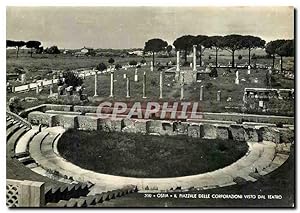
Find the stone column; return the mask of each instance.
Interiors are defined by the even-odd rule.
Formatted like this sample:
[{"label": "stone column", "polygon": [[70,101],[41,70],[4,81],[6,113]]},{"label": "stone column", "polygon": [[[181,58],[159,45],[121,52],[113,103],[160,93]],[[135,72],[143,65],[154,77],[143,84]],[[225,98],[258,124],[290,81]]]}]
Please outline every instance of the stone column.
[{"label": "stone column", "polygon": [[143,98],[146,98],[146,72],[144,72],[143,77]]},{"label": "stone column", "polygon": [[217,91],[217,102],[220,102],[221,100],[221,91],[219,91],[221,90]]},{"label": "stone column", "polygon": [[12,93],[15,93],[15,86],[12,86]]},{"label": "stone column", "polygon": [[135,70],[134,81],[137,82],[138,82],[138,79],[137,68]]},{"label": "stone column", "polygon": [[196,64],[196,49],[197,45],[193,45],[193,71],[197,71]]},{"label": "stone column", "polygon": [[153,71],[154,69],[153,65],[153,61],[151,61],[151,65],[150,70]]},{"label": "stone column", "polygon": [[108,97],[114,97],[114,71],[109,72],[111,73],[111,77],[110,92],[110,96]]},{"label": "stone column", "polygon": [[160,71],[160,94],[159,98],[162,99],[163,97],[163,93],[162,95],[163,91],[163,71]]},{"label": "stone column", "polygon": [[252,66],[248,65],[248,75],[252,74],[251,73],[251,67]]},{"label": "stone column", "polygon": [[184,98],[184,72],[182,72],[181,75],[181,85],[180,83],[181,87],[181,91],[180,100],[183,100]]},{"label": "stone column", "polygon": [[98,96],[97,91],[98,79],[98,75],[96,74],[98,74],[95,70],[95,74],[94,85],[94,97]]},{"label": "stone column", "polygon": [[176,71],[178,71],[179,73],[180,69],[180,51],[177,51],[177,64]]},{"label": "stone column", "polygon": [[126,98],[130,98],[130,81],[128,77],[127,78],[127,93]]},{"label": "stone column", "polygon": [[39,92],[39,86],[40,85],[36,84],[36,93],[38,96]]},{"label": "stone column", "polygon": [[200,90],[200,101],[203,101],[203,85],[201,85]]},{"label": "stone column", "polygon": [[239,71],[237,69],[236,74],[235,84],[237,84],[238,86],[239,82]]},{"label": "stone column", "polygon": [[181,91],[180,100],[183,100],[184,98],[184,82],[182,82],[181,85]]},{"label": "stone column", "polygon": [[123,75],[123,79],[126,79],[127,78],[127,74],[125,72]]}]

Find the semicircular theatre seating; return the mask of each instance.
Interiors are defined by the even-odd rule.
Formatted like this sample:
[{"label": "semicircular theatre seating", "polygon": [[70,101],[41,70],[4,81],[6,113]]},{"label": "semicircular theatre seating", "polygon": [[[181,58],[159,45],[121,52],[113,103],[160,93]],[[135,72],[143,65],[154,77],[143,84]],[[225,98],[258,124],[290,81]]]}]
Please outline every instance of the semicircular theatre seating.
[{"label": "semicircular theatre seating", "polygon": [[[273,171],[284,163],[288,157],[288,153],[284,154],[276,152],[276,143],[266,141],[260,142],[248,142],[249,148],[249,152],[243,157],[236,162],[224,168],[211,172],[197,175],[173,178],[156,178],[154,179],[121,177],[97,173],[92,171],[83,169],[71,163],[64,159],[55,152],[56,146],[55,140],[54,140],[53,132],[44,137],[44,140],[30,144],[30,153],[35,160],[44,167],[59,172],[59,173],[68,177],[72,177],[74,180],[86,182],[87,181],[106,186],[106,190],[111,190],[123,187],[125,185],[137,185],[140,190],[152,189],[159,190],[172,190],[177,188],[188,189],[192,187],[200,189],[207,189],[232,185],[239,183],[241,181],[256,181],[260,176],[265,175]],[[45,130],[53,130],[53,127]]]},{"label": "semicircular theatre seating", "polygon": [[[62,182],[65,178],[62,178],[58,181],[56,176],[54,180],[47,176],[39,174],[46,171],[37,165],[34,159],[32,159],[28,151],[28,146],[31,141],[43,139],[48,133],[43,132],[39,134],[38,128],[34,127],[30,128],[28,125],[22,123],[23,119],[18,119],[17,115],[11,116],[7,113],[6,120],[6,126],[7,130],[6,134],[7,138],[7,154],[6,158],[7,166],[7,178],[11,179],[36,181],[45,183],[45,196],[46,206],[64,207],[71,207],[76,206],[81,207],[89,205],[94,205],[108,199],[111,199],[118,196],[118,194],[111,195],[111,192],[108,192],[110,196],[105,197],[105,194],[99,195],[88,196],[92,183],[77,183],[72,180],[66,183]],[[121,192],[128,192],[125,189]],[[131,187],[130,192],[132,191],[133,187]],[[62,205],[63,202],[67,205]],[[55,140],[55,137],[51,139]]]}]

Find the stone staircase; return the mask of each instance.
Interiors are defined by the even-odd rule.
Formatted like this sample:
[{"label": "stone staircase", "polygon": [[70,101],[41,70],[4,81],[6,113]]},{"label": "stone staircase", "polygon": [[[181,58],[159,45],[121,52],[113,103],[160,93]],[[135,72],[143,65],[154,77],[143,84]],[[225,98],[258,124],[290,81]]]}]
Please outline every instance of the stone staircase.
[{"label": "stone staircase", "polygon": [[105,201],[110,201],[121,197],[131,193],[137,192],[137,188],[134,186],[129,186],[124,188],[116,190],[104,192],[99,194],[82,196],[75,196],[71,198],[69,197],[62,197],[59,201],[55,202],[47,202],[46,207],[96,207],[98,203],[102,203]]}]

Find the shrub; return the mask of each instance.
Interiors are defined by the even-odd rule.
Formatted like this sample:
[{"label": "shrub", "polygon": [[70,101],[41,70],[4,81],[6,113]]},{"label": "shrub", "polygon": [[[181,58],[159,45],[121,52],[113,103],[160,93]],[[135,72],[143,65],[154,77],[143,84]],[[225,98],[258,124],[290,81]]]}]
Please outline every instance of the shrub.
[{"label": "shrub", "polygon": [[107,66],[103,63],[102,62],[98,64],[96,68],[98,71],[105,71],[103,70],[107,69]]},{"label": "shrub", "polygon": [[212,68],[212,70],[210,74],[208,75],[211,77],[218,77],[218,73],[216,68]]},{"label": "shrub", "polygon": [[190,66],[190,63],[186,61],[187,62],[184,62],[182,66]]},{"label": "shrub", "polygon": [[143,58],[140,62],[140,63],[145,64],[146,62],[145,58],[144,60]]},{"label": "shrub", "polygon": [[240,60],[243,58],[242,55],[239,55],[238,58]]},{"label": "shrub", "polygon": [[116,61],[112,58],[110,58],[108,61],[108,63],[112,64]]},{"label": "shrub", "polygon": [[137,65],[137,61],[133,60],[132,59],[129,63],[129,65],[136,66]]},{"label": "shrub", "polygon": [[115,67],[117,70],[122,68],[122,65],[118,64],[116,64]]},{"label": "shrub", "polygon": [[76,87],[82,85],[83,81],[82,78],[75,74],[74,72],[70,71],[65,71],[63,74],[64,79],[65,77],[65,82],[64,82],[67,86],[71,86]]}]

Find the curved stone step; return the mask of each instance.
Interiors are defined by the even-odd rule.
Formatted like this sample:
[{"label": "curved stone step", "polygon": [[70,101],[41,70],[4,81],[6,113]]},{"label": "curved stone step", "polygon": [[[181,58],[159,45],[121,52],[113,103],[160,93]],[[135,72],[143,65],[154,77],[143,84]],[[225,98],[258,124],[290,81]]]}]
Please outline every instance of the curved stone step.
[{"label": "curved stone step", "polygon": [[17,124],[15,124],[6,130],[6,135],[7,141],[8,143],[8,140],[11,136],[12,135],[19,129],[22,128]]},{"label": "curved stone step", "polygon": [[9,138],[7,142],[7,155],[12,156],[14,156],[15,150],[14,152],[15,148],[15,147],[20,137],[27,131],[26,127],[22,127],[20,128],[15,130]]},{"label": "curved stone step", "polygon": [[19,139],[15,149],[15,153],[20,153],[27,152],[28,150],[28,145],[29,143],[38,132],[38,130],[36,129],[31,129],[28,131]]}]

